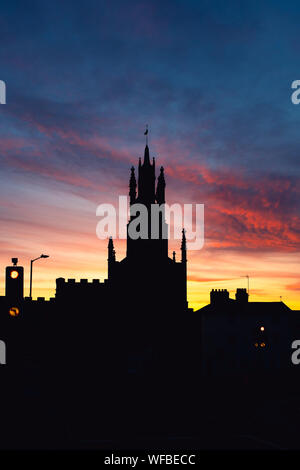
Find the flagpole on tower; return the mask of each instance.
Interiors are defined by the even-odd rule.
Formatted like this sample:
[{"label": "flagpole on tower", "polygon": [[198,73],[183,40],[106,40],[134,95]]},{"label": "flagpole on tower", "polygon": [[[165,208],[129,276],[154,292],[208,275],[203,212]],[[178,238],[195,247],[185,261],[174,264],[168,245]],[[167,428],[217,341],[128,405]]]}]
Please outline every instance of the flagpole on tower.
[{"label": "flagpole on tower", "polygon": [[146,144],[148,147],[148,124],[146,124],[146,129],[144,133],[144,134],[146,137]]}]

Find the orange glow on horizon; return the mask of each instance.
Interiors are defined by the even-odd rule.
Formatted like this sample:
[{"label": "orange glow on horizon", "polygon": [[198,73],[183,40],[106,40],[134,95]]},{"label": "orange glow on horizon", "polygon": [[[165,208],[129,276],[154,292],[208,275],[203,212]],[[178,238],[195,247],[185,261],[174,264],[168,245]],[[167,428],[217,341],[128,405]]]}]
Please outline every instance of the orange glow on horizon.
[{"label": "orange glow on horizon", "polygon": [[[240,277],[244,271],[250,272],[250,290],[249,301],[269,302],[279,302],[282,295],[282,300],[291,309],[300,310],[299,291],[295,288],[289,288],[289,286],[298,285],[300,276],[297,271],[298,267],[298,261],[294,254],[287,255],[268,254],[257,259],[254,255],[234,254],[230,257],[230,253],[210,255],[204,250],[197,253],[189,253],[188,260],[188,296],[189,306],[196,310],[210,303],[210,291],[215,288],[226,288],[229,292],[231,298],[235,299],[235,292],[238,287],[247,287],[247,280]],[[74,278],[78,281],[83,277],[90,281],[100,278],[102,283],[107,277],[107,264],[106,241],[95,240],[94,251],[91,246],[85,253],[86,246],[79,247],[75,244],[74,249],[70,246],[68,251],[64,251],[62,247],[45,246],[50,253],[56,252],[47,263],[36,265],[33,275],[33,298],[40,297],[50,298],[55,296],[55,281],[57,277]],[[29,268],[31,253],[27,254],[27,261],[24,263],[25,253],[18,253],[21,263],[24,267],[25,275],[24,295],[29,296]],[[117,261],[125,257],[125,241],[116,241],[115,246],[117,253]],[[0,273],[0,280],[3,294],[5,282],[4,271]],[[1,255],[2,267],[6,264],[7,256]],[[12,246],[10,252],[15,251]],[[255,270],[252,268],[255,263]]]}]

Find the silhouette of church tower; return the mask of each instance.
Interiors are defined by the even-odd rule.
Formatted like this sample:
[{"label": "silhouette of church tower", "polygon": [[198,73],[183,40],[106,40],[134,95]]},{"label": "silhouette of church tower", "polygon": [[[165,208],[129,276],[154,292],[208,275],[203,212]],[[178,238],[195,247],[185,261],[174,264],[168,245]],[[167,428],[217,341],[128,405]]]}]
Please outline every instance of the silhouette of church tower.
[{"label": "silhouette of church tower", "polygon": [[[187,262],[185,230],[182,231],[181,254],[181,260],[177,262],[174,252],[172,259],[168,255],[168,227],[166,223],[164,214],[165,190],[166,185],[163,166],[160,171],[156,185],[155,164],[155,159],[150,160],[149,146],[146,144],[143,161],[139,158],[138,171],[138,182],[135,176],[135,168],[132,166],[129,185],[130,208],[137,204],[142,204],[148,209],[148,234],[147,238],[140,237],[135,239],[130,236],[130,224],[139,225],[137,219],[140,213],[130,212],[130,218],[127,225],[127,245],[126,256],[122,261],[117,261],[112,238],[109,239],[108,248],[108,282],[113,291],[123,292],[125,298],[129,296],[133,303],[138,301],[152,309],[158,311],[172,308],[181,311],[188,308],[186,282],[187,284]],[[154,205],[157,210],[157,219],[159,223],[154,225],[154,217],[151,211]],[[155,234],[153,237],[152,228]]]}]

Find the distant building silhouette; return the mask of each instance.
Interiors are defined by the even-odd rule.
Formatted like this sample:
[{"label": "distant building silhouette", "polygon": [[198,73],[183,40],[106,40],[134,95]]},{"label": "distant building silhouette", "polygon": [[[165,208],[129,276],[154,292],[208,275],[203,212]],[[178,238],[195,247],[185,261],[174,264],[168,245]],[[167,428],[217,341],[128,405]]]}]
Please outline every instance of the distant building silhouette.
[{"label": "distant building silhouette", "polygon": [[294,328],[296,334],[296,324],[298,316],[282,302],[248,302],[248,291],[243,288],[237,288],[234,300],[229,297],[229,292],[225,289],[213,289],[210,294],[211,303],[195,312],[199,323],[199,330],[201,330],[201,353],[202,373],[204,377],[214,379],[228,377],[250,380],[251,376],[256,375],[270,377],[277,373],[282,377],[292,369],[290,357],[290,350]]}]

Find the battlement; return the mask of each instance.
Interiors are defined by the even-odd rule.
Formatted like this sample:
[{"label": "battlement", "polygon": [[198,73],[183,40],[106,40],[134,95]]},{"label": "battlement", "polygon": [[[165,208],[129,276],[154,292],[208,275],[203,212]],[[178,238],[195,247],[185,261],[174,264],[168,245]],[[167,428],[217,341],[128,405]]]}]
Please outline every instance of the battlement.
[{"label": "battlement", "polygon": [[45,299],[45,297],[37,297],[37,299],[32,299],[29,297],[24,297],[24,303],[27,304],[36,304],[54,302],[56,298],[52,297],[48,299]]},{"label": "battlement", "polygon": [[72,285],[70,286],[77,285],[83,285],[90,284],[88,285],[100,284],[104,284],[100,282],[100,279],[94,279],[91,281],[90,281],[87,279],[81,279],[78,281],[77,282],[74,278],[70,278],[66,280],[65,278],[57,278],[56,280],[56,284],[63,285]]},{"label": "battlement", "polygon": [[226,289],[212,289],[211,293],[212,292],[224,292],[228,293],[228,290]]},{"label": "battlement", "polygon": [[226,302],[228,299],[229,301],[229,293],[227,289],[212,289],[210,293],[210,299],[211,303],[213,303]]},{"label": "battlement", "polygon": [[106,284],[105,280],[102,284],[99,279],[93,279],[91,282],[87,279],[80,279],[80,281],[76,281],[75,279],[71,278],[66,280],[65,278],[56,278],[56,297],[61,299],[65,297],[79,297],[83,298],[89,296],[99,294],[99,290],[101,291]]}]

